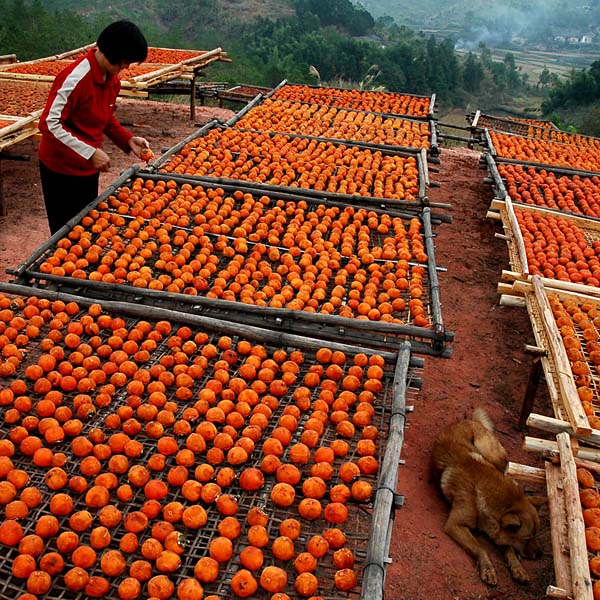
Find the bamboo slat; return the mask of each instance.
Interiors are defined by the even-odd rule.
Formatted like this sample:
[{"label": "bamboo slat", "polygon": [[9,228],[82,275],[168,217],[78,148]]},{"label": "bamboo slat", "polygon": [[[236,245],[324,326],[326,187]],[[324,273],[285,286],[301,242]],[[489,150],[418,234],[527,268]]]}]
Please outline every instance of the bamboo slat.
[{"label": "bamboo slat", "polygon": [[[538,453],[546,455],[559,455],[559,444],[555,441],[525,436],[523,444],[524,450],[534,453]],[[572,446],[572,451],[578,459],[589,461],[593,463],[600,464],[600,450],[581,446],[575,442]]]}]

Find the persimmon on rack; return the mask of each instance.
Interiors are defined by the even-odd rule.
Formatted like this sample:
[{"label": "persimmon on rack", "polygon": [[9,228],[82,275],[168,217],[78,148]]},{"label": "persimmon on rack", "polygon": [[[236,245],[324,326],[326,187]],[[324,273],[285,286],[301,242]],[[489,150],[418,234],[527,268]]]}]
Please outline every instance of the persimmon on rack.
[{"label": "persimmon on rack", "polygon": [[594,172],[600,172],[600,160],[598,156],[598,150],[589,146],[581,146],[542,140],[515,135],[500,133],[493,130],[489,132],[490,138],[499,157],[513,159],[525,162],[542,164]]},{"label": "persimmon on rack", "polygon": [[[0,70],[0,77],[2,72],[52,77],[55,77],[67,66],[73,62],[70,60],[47,60],[43,61],[12,65]],[[160,69],[162,65],[139,64],[141,65],[133,65],[119,72],[119,76],[123,81],[141,75],[156,71]]]},{"label": "persimmon on rack", "polygon": [[548,128],[530,126],[528,130],[527,136],[537,139],[546,141],[578,146],[593,149],[597,151],[600,150],[600,140],[599,138]]},{"label": "persimmon on rack", "polygon": [[600,511],[598,507],[600,506],[600,496],[596,488],[597,483],[593,473],[585,467],[578,467],[576,473],[579,490],[580,502],[580,506],[585,526],[585,539],[588,552],[589,570],[592,582],[592,591],[594,599],[600,596]]},{"label": "persimmon on rack", "polygon": [[548,299],[571,369],[578,396],[591,427],[595,429],[600,429],[600,399],[598,395],[596,386],[591,379],[596,376],[600,360],[600,345],[599,341],[600,311],[596,303],[572,298],[561,299],[553,294]]},{"label": "persimmon on rack", "polygon": [[73,62],[70,60],[46,60],[42,61],[21,64],[17,63],[13,65],[8,65],[1,68],[0,73],[14,73],[38,75],[49,76],[53,77],[57,75],[67,66]]},{"label": "persimmon on rack", "polygon": [[152,181],[139,178],[121,189],[91,212],[39,262],[40,273],[195,295],[261,306],[333,314],[349,318],[430,326],[426,309],[428,261],[421,222],[418,218],[404,219],[359,208],[308,204],[305,200],[287,201],[236,191],[229,195],[222,189],[184,183],[179,188],[174,181]]},{"label": "persimmon on rack", "polygon": [[149,47],[147,56],[145,62],[153,64],[175,64],[195,58],[200,57],[207,53],[202,50],[190,50],[172,49],[153,47]]},{"label": "persimmon on rack", "polygon": [[399,156],[311,139],[290,137],[284,135],[241,131],[234,129],[213,129],[204,136],[189,142],[162,167],[161,171],[180,174],[253,181],[276,185],[318,190],[340,194],[353,194],[411,201],[416,200],[419,192],[419,174],[415,156]]},{"label": "persimmon on rack", "polygon": [[288,100],[347,108],[364,111],[384,113],[398,115],[407,115],[421,117],[429,116],[431,98],[427,97],[402,94],[398,93],[351,89],[343,89],[327,87],[313,87],[305,85],[287,84],[274,93],[271,97],[278,100]]},{"label": "persimmon on rack", "polygon": [[[5,509],[0,522],[0,543],[11,563],[10,584],[47,592],[63,584],[71,591],[128,598],[142,587],[169,598],[175,589],[211,593],[217,580],[231,581],[232,592],[243,591],[248,572],[265,593],[296,587],[325,595],[357,588],[359,576],[355,547],[360,504],[371,501],[382,445],[382,404],[394,371],[379,354],[335,350],[324,346],[315,351],[267,346],[240,338],[209,333],[167,321],[126,320],[94,304],[83,310],[76,302],[0,296],[0,502]],[[327,553],[334,551],[335,579],[320,576],[320,568],[331,569]],[[63,430],[63,438],[46,438],[52,428]],[[259,509],[254,493],[267,491]]]},{"label": "persimmon on rack", "polygon": [[505,163],[498,163],[498,172],[505,181],[507,192],[515,202],[560,210],[593,217],[600,218],[600,176],[561,175],[550,170]]},{"label": "persimmon on rack", "polygon": [[574,221],[564,218],[515,208],[515,213],[523,238],[528,264],[529,274],[596,287],[600,287],[600,241],[587,239],[584,231]]},{"label": "persimmon on rack", "polygon": [[429,124],[425,122],[396,117],[387,117],[371,113],[352,110],[284,100],[267,99],[236,122],[237,128],[316,136],[338,140],[351,140],[381,145],[416,148],[429,148],[431,144],[431,132]]}]

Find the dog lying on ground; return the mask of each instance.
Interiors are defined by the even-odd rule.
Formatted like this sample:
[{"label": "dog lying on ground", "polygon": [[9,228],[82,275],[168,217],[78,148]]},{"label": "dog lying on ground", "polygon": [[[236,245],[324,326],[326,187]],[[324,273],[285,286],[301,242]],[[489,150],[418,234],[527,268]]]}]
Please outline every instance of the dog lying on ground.
[{"label": "dog lying on ground", "polygon": [[529,578],[519,559],[519,555],[528,558],[535,558],[542,553],[535,539],[539,526],[539,518],[536,507],[545,502],[545,498],[526,496],[517,483],[503,474],[508,460],[505,449],[493,434],[493,424],[483,409],[476,409],[472,418],[455,423],[441,431],[434,443],[431,456],[433,473],[451,507],[444,531],[476,560],[481,580],[490,585],[497,585],[497,576],[488,554],[471,532],[476,529],[486,534],[492,541],[503,549],[512,577],[520,583],[527,583]]}]

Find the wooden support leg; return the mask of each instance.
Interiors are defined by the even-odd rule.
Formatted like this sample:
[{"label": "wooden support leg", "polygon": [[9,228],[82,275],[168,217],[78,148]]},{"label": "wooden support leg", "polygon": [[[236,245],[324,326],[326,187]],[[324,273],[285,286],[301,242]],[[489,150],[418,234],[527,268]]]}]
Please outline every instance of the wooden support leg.
[{"label": "wooden support leg", "polygon": [[8,215],[8,207],[6,199],[3,192],[3,187],[2,164],[3,161],[0,158],[0,216],[4,217]]},{"label": "wooden support leg", "polygon": [[191,80],[190,89],[190,119],[195,122],[196,114],[195,108],[196,92],[196,73],[195,70]]},{"label": "wooden support leg", "polygon": [[519,428],[525,429],[527,419],[532,411],[535,397],[542,371],[542,364],[540,356],[535,356],[533,361],[527,386],[521,409],[519,421]]}]

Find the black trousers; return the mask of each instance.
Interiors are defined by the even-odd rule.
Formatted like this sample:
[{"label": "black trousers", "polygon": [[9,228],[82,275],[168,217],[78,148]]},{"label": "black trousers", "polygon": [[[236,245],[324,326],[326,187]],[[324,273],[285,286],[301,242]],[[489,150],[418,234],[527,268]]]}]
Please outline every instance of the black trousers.
[{"label": "black trousers", "polygon": [[40,171],[43,195],[51,233],[53,234],[57,231],[98,196],[99,173],[87,176],[77,176],[61,174],[49,169],[40,161]]}]

